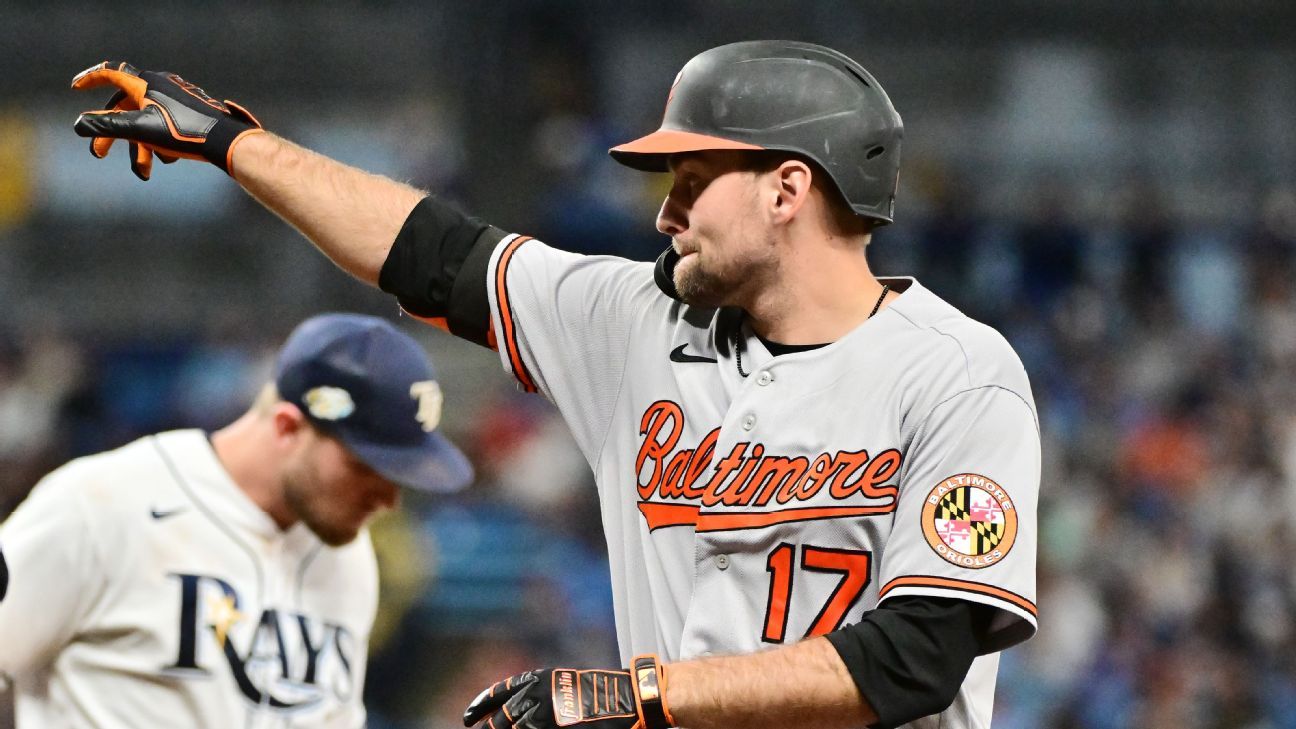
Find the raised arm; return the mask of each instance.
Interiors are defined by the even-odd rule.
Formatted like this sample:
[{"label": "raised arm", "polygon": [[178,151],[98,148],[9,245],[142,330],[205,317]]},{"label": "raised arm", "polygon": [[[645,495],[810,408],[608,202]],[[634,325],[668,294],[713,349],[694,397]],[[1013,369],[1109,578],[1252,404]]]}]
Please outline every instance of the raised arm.
[{"label": "raised arm", "polygon": [[368,284],[377,286],[380,271],[391,247],[409,214],[427,193],[402,183],[343,164],[271,134],[258,134],[246,137],[232,151],[231,174],[251,195],[302,233],[342,269]]},{"label": "raised arm", "polygon": [[427,193],[378,175],[371,174],[322,156],[265,132],[253,114],[230,100],[220,101],[173,73],[138,70],[126,62],[104,61],[78,74],[71,85],[77,89],[112,88],[117,91],[104,109],[80,114],[74,127],[78,134],[91,139],[90,149],[93,156],[104,158],[117,138],[129,142],[132,171],[143,180],[151,178],[154,155],[166,164],[181,158],[207,161],[227,172],[264,205],[299,230],[339,266],[369,285],[376,285],[388,251],[410,212]]}]

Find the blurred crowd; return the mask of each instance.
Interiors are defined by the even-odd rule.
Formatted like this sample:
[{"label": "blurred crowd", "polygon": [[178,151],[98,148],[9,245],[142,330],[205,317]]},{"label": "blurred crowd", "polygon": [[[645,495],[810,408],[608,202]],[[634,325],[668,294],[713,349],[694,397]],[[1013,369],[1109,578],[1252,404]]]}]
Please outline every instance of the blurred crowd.
[{"label": "blurred crowd", "polygon": [[[1202,225],[1168,211],[1150,186],[1118,191],[1101,219],[1080,219],[1062,187],[1035,187],[1025,216],[980,210],[971,191],[946,183],[927,190],[919,210],[879,233],[870,252],[878,272],[911,274],[970,314],[1000,329],[1020,353],[1030,374],[1042,421],[1045,461],[1040,518],[1039,635],[1003,656],[995,714],[999,728],[1074,727],[1085,729],[1296,727],[1296,529],[1296,255],[1296,194],[1279,188],[1261,196],[1232,223]],[[522,395],[501,378],[451,418],[451,434],[475,460],[479,483],[459,498],[411,502],[375,528],[384,578],[384,598],[368,685],[375,729],[451,727],[474,692],[500,675],[552,662],[616,663],[606,559],[589,472],[554,410],[538,397]],[[0,337],[0,515],[12,509],[41,475],[70,457],[121,444],[141,434],[171,427],[218,427],[238,415],[268,371],[279,333],[240,326],[212,327],[189,342],[79,338],[51,322]],[[436,356],[441,336],[421,333]],[[494,366],[493,356],[482,351],[477,366]]]}]

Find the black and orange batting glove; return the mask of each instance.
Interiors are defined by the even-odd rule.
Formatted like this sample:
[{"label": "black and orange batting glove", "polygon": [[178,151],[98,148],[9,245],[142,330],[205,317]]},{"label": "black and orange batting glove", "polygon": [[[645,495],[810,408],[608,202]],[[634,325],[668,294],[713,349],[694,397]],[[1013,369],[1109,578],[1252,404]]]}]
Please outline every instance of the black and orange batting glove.
[{"label": "black and orange batting glove", "polygon": [[483,729],[555,729],[561,727],[578,727],[582,729],[665,729],[677,726],[664,701],[665,686],[663,674],[655,656],[645,655],[634,658],[632,669],[582,670],[559,668],[530,671],[499,682],[482,692],[466,709],[463,719],[466,727],[478,725]]},{"label": "black and orange batting glove", "polygon": [[261,123],[244,108],[230,101],[217,101],[200,88],[169,72],[139,71],[126,62],[106,61],[80,72],[72,81],[73,89],[89,89],[112,85],[117,91],[104,110],[84,112],[77,119],[74,128],[78,135],[91,138],[90,151],[97,158],[105,157],[116,138],[130,141],[132,171],[143,181],[150,178],[154,153],[166,164],[182,157],[210,162],[230,173],[230,153],[235,143],[245,135],[262,131]]}]

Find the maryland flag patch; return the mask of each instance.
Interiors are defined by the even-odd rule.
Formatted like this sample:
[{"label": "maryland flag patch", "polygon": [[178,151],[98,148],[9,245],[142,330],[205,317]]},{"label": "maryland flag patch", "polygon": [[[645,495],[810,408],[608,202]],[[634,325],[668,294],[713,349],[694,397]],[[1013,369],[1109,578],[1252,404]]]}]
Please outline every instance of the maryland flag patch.
[{"label": "maryland flag patch", "polygon": [[984,568],[1001,560],[1011,550],[1017,531],[1017,515],[1010,498],[1001,486],[989,478],[976,474],[959,474],[945,479],[934,487],[927,497],[921,517],[923,531],[928,543],[937,554],[954,565],[974,569]]}]

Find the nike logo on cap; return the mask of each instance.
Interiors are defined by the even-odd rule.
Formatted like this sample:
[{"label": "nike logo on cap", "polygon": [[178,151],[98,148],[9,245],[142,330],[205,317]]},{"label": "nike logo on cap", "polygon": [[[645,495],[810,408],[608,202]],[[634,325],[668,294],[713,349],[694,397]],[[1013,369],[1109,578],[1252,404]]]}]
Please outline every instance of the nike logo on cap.
[{"label": "nike logo on cap", "polygon": [[162,520],[186,511],[186,507],[180,507],[164,511],[153,508],[149,511],[151,516],[154,520]]},{"label": "nike logo on cap", "polygon": [[671,361],[683,363],[716,363],[718,359],[695,355],[691,355],[684,352],[688,344],[681,344],[670,352],[669,357]]}]

